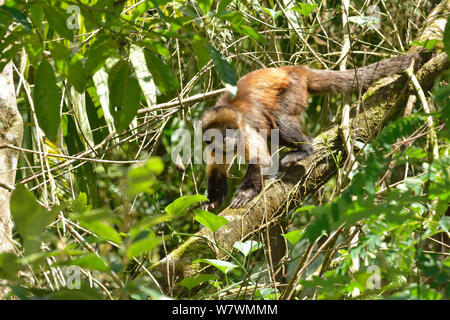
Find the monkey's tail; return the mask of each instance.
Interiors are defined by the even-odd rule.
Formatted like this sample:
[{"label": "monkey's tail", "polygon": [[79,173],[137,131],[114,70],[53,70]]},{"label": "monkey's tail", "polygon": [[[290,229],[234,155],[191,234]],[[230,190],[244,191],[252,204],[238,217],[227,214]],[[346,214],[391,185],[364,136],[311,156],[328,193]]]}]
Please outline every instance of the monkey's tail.
[{"label": "monkey's tail", "polygon": [[368,88],[370,84],[379,79],[388,75],[397,73],[409,67],[413,58],[415,60],[414,69],[418,69],[427,61],[431,58],[432,53],[428,51],[422,51],[379,61],[362,68],[354,69],[343,71],[307,69],[308,91],[311,94],[341,93],[356,90],[360,88],[364,90]]}]

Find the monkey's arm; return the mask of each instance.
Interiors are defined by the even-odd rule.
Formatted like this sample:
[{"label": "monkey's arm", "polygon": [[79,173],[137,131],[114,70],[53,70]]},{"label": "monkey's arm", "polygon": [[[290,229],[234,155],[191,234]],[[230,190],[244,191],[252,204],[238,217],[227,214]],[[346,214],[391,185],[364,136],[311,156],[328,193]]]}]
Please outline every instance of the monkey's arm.
[{"label": "monkey's arm", "polygon": [[259,166],[254,164],[249,164],[247,172],[243,182],[237,190],[235,195],[230,204],[230,208],[239,208],[244,206],[250,201],[258,194],[261,192],[263,184],[261,173],[261,170]]},{"label": "monkey's arm", "polygon": [[226,196],[227,192],[227,165],[223,164],[216,164],[212,163],[207,165],[206,171],[208,179],[207,182],[207,191],[209,203],[204,206],[205,210],[210,211],[216,209],[221,206]]},{"label": "monkey's arm", "polygon": [[245,138],[245,153],[249,163],[247,171],[242,184],[237,190],[235,195],[230,204],[230,208],[239,208],[244,206],[258,194],[260,193],[263,187],[263,178],[261,174],[261,168],[270,168],[272,164],[272,159],[268,148],[266,139],[257,131],[249,126],[242,128]]}]

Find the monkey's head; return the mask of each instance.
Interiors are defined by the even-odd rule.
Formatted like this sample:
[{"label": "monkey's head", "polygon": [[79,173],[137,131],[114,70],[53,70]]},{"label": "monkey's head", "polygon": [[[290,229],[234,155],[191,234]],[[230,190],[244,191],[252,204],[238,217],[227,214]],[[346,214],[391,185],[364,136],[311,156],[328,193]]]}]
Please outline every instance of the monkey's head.
[{"label": "monkey's head", "polygon": [[209,145],[214,145],[215,151],[220,151],[224,154],[234,152],[237,150],[240,138],[239,123],[239,117],[237,112],[232,108],[225,106],[216,106],[204,112],[202,119],[202,126],[205,142]]}]

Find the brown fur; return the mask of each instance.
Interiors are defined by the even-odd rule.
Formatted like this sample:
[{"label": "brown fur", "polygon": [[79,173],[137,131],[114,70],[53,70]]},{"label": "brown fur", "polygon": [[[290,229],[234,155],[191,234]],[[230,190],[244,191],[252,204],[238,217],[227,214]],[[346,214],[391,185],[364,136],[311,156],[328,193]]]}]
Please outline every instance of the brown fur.
[{"label": "brown fur", "polygon": [[[216,106],[206,111],[202,118],[203,130],[212,128],[221,129],[230,128],[234,129],[239,128],[244,131],[250,128],[258,130],[267,130],[267,137],[270,137],[270,129],[279,129],[280,137],[280,144],[296,149],[285,156],[280,162],[282,166],[298,161],[310,155],[314,151],[311,144],[312,139],[301,132],[297,117],[307,106],[308,93],[313,94],[341,93],[359,89],[365,90],[371,83],[385,76],[399,72],[410,66],[411,59],[415,59],[415,67],[417,68],[424,64],[430,57],[431,53],[421,52],[383,60],[359,69],[343,71],[321,70],[315,70],[299,66],[289,66],[277,68],[260,69],[249,73],[239,80],[237,95],[232,99],[229,94],[225,94],[218,99]],[[247,174],[232,203],[232,207],[241,207],[254,197],[256,189],[254,181],[259,175],[255,174],[255,167],[251,167],[251,172]],[[221,198],[217,195],[209,195],[215,199]],[[249,146],[245,145],[247,151]]]}]

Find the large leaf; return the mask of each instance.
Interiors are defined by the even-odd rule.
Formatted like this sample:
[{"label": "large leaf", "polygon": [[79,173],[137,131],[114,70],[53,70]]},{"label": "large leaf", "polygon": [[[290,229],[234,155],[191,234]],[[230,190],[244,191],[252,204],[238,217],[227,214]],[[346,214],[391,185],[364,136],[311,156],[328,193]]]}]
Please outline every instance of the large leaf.
[{"label": "large leaf", "polygon": [[90,287],[90,286],[82,281],[80,289],[72,288],[63,288],[57,291],[43,290],[37,292],[36,297],[37,298],[48,300],[102,300],[105,298],[100,290],[100,289]]},{"label": "large leaf", "polygon": [[221,0],[218,6],[218,8],[217,12],[220,13],[226,10],[227,6],[231,3],[232,0]]},{"label": "large leaf", "polygon": [[39,38],[35,33],[30,33],[24,36],[24,47],[28,55],[29,61],[30,59],[31,64],[36,65],[38,64],[40,58],[43,51],[43,46],[42,42]]},{"label": "large leaf", "polygon": [[202,195],[193,195],[191,196],[184,196],[177,199],[166,207],[165,209],[166,213],[170,215],[175,217],[180,216],[186,213],[189,208],[193,205],[203,201],[207,201],[209,199],[208,198]]},{"label": "large leaf", "polygon": [[299,3],[298,2],[299,7],[295,6],[290,9],[297,12],[298,12],[304,16],[306,17],[310,15],[311,14],[313,10],[315,10],[318,6],[317,4]]},{"label": "large leaf", "polygon": [[[80,191],[85,192],[88,196],[89,201],[94,208],[98,207],[99,199],[96,175],[93,164],[89,162],[75,169],[73,172],[75,172],[77,178],[76,181],[79,187]],[[67,119],[67,133],[64,137],[64,141],[70,154],[76,154],[85,150],[85,146],[80,138],[75,122],[72,116],[68,116]]]},{"label": "large leaf", "polygon": [[250,37],[263,44],[267,42],[266,38],[260,35],[256,30],[251,27],[247,25],[242,13],[234,11],[236,12],[225,12],[217,16],[220,18],[228,21],[233,29],[242,34]]},{"label": "large leaf", "polygon": [[293,245],[299,241],[304,235],[305,234],[304,231],[300,230],[295,230],[281,235],[285,238]]},{"label": "large leaf", "polygon": [[217,280],[217,276],[213,274],[200,274],[195,276],[187,278],[186,278],[179,282],[178,284],[184,287],[190,291],[194,288],[203,283],[207,281],[213,280]]},{"label": "large leaf", "polygon": [[120,132],[126,129],[136,115],[139,108],[140,92],[139,83],[131,74],[131,69],[126,61],[122,60],[115,65],[109,74],[109,89],[110,111],[114,119],[114,124],[119,133]]},{"label": "large leaf", "polygon": [[205,47],[214,63],[216,71],[227,89],[233,97],[237,94],[237,77],[235,72],[231,64],[216,50],[207,43],[205,43]]},{"label": "large leaf", "polygon": [[193,38],[192,44],[194,53],[197,63],[197,67],[199,70],[209,62],[210,58],[210,56],[205,44],[207,43],[205,39],[201,38],[197,35]]},{"label": "large leaf", "polygon": [[153,231],[149,230],[144,230],[139,233],[133,240],[132,244],[128,247],[126,255],[129,259],[140,256],[140,255],[148,252],[154,248],[162,242],[160,237],[156,237]]},{"label": "large leaf", "polygon": [[48,211],[39,205],[36,201],[32,192],[28,191],[23,185],[18,185],[13,193],[11,201],[11,213],[17,230],[23,241],[23,245],[26,255],[28,255],[39,252],[44,230],[56,217],[58,213],[58,208],[54,208],[52,211]]},{"label": "large leaf", "polygon": [[154,79],[157,86],[162,93],[166,94],[174,92],[179,87],[179,83],[173,72],[157,55],[152,52],[148,50],[144,50],[145,57],[148,68]]},{"label": "large leaf", "polygon": [[211,6],[213,1],[211,0],[198,0],[197,2],[200,8],[205,15],[209,12]]},{"label": "large leaf", "polygon": [[249,240],[244,242],[239,241],[235,242],[233,246],[235,248],[238,250],[246,257],[251,253],[261,248],[262,247],[261,243],[258,242],[253,240]]},{"label": "large leaf", "polygon": [[115,45],[110,38],[105,36],[101,36],[91,45],[89,49],[87,54],[86,65],[86,72],[91,75],[93,75],[102,68],[106,61],[108,57],[113,56],[115,49]]},{"label": "large leaf", "polygon": [[0,7],[0,11],[4,12],[8,14],[15,19],[24,26],[27,31],[31,31],[32,27],[30,23],[26,14],[25,14],[21,11],[15,8],[10,7],[6,5],[1,5]]},{"label": "large leaf", "polygon": [[109,77],[104,66],[93,75],[92,79],[95,87],[88,88],[87,90],[90,96],[93,100],[98,96],[98,101],[100,105],[103,112],[103,116],[108,128],[109,133],[115,132],[114,118],[111,114],[109,106],[109,94],[108,79]]},{"label": "large leaf", "polygon": [[121,241],[121,237],[119,234],[108,222],[100,220],[80,220],[80,225],[89,230],[101,238],[107,241],[110,241],[117,244],[122,242]]},{"label": "large leaf", "polygon": [[195,214],[194,220],[195,220],[212,231],[212,232],[216,232],[220,227],[228,223],[229,221],[225,218],[221,216],[215,214],[201,209],[197,209],[196,211],[195,209],[196,216]]},{"label": "large leaf", "polygon": [[447,53],[448,56],[450,56],[450,15],[447,21],[445,29],[443,38],[445,49]]},{"label": "large leaf", "polygon": [[61,36],[68,40],[73,41],[73,31],[67,27],[67,22],[69,17],[68,14],[61,9],[55,6],[45,5],[43,7],[45,15],[50,26],[54,30]]},{"label": "large leaf", "polygon": [[43,59],[37,70],[35,81],[34,93],[33,97],[37,119],[40,127],[42,128],[47,136],[51,140],[56,140],[58,128],[60,123],[60,101],[58,88],[56,84],[56,78],[53,69],[50,64],[46,59]]},{"label": "large leaf", "polygon": [[153,106],[156,102],[156,95],[157,97],[156,87],[152,76],[147,67],[143,48],[133,44],[130,47],[130,59],[135,71],[136,75],[145,98],[148,106]]},{"label": "large leaf", "polygon": [[14,280],[17,278],[19,270],[20,270],[20,265],[17,260],[17,256],[14,254],[10,252],[6,252],[1,254],[0,255],[0,279],[10,280]]},{"label": "large leaf", "polygon": [[127,188],[127,193],[129,197],[133,197],[139,193],[144,192],[151,194],[154,193],[153,186],[155,183],[157,175],[161,174],[164,169],[164,164],[160,157],[150,157],[143,166],[141,165],[131,169],[128,173]]},{"label": "large leaf", "polygon": [[80,267],[87,268],[91,270],[95,270],[105,272],[111,271],[109,267],[102,258],[98,257],[95,253],[90,253],[83,256],[75,258],[75,259],[67,263],[67,265],[75,265]]},{"label": "large leaf", "polygon": [[213,259],[196,259],[198,260],[194,260],[193,263],[202,262],[209,264],[215,267],[221,271],[222,273],[226,274],[230,271],[238,266],[230,262],[221,260]]}]

